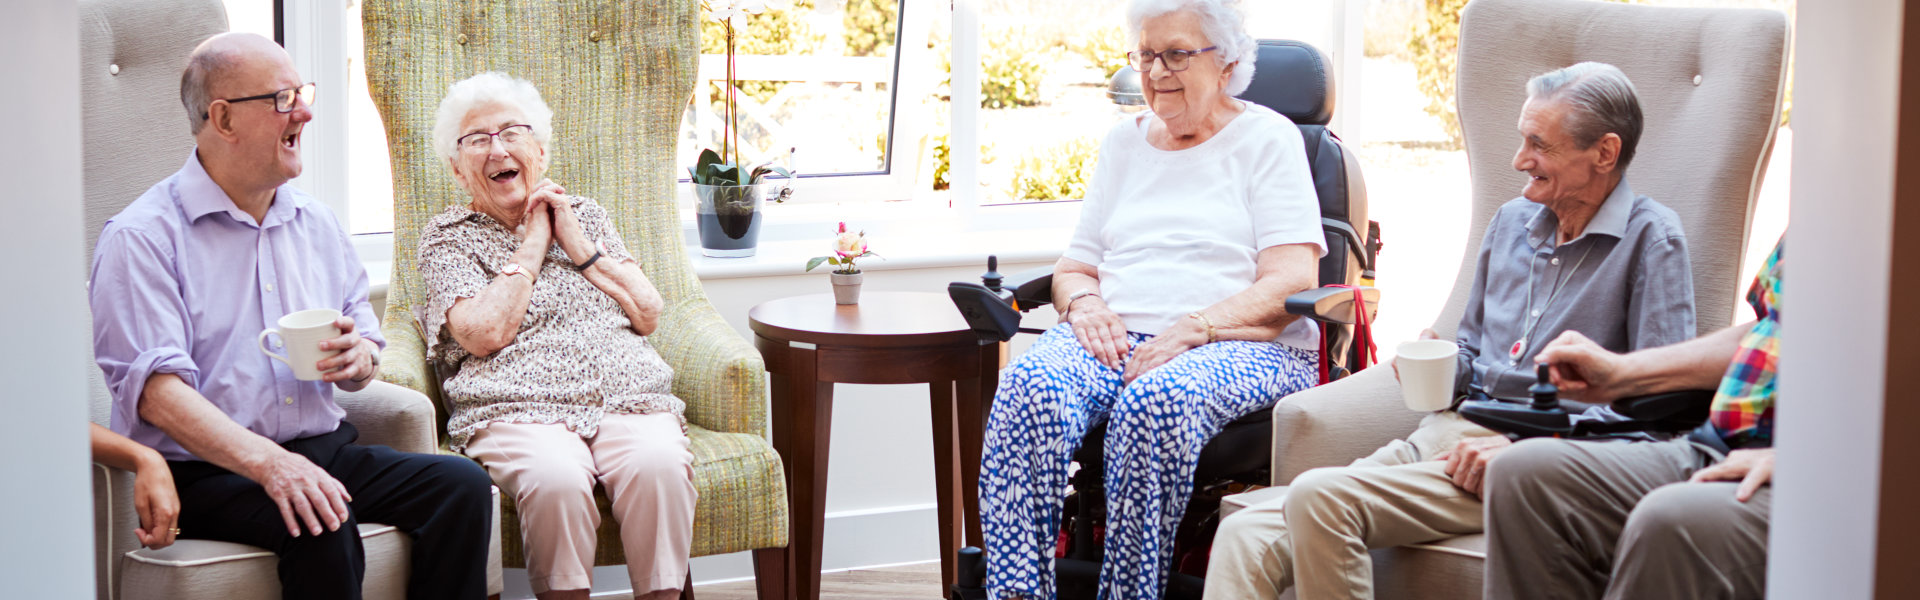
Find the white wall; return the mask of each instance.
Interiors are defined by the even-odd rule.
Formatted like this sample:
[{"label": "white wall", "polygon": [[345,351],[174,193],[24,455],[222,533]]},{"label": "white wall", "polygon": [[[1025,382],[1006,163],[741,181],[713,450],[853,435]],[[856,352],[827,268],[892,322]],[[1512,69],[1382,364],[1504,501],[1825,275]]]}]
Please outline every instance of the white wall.
[{"label": "white wall", "polygon": [[[11,598],[80,598],[93,596],[91,500],[87,435],[86,343],[82,218],[78,12],[72,0],[39,0],[8,5],[8,34],[0,38],[0,77],[9,91],[0,95],[0,114],[11,115],[8,140],[0,146],[0,162],[12,173],[1,203],[6,231],[0,234],[0,256],[6,256],[4,300],[0,300],[0,313],[5,315],[5,341],[0,343],[0,381],[6,381],[0,423],[0,486],[0,596]],[[19,293],[31,286],[35,293]]]},{"label": "white wall", "polygon": [[1803,5],[1798,15],[1793,182],[1784,295],[1789,316],[1783,321],[1777,465],[1770,544],[1769,595],[1775,598],[1868,598],[1873,595],[1880,466],[1884,450],[1880,420],[1886,400],[1886,340],[1895,166],[1894,157],[1900,71],[1902,3],[1886,0],[1832,0]]}]

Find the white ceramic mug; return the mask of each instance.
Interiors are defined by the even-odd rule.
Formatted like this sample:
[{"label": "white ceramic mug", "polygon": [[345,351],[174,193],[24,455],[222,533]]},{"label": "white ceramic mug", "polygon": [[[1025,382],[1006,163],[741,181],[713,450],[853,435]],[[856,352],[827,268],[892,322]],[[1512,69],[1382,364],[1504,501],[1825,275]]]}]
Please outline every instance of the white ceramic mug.
[{"label": "white ceramic mug", "polygon": [[[342,350],[321,350],[320,343],[325,340],[335,338],[342,334],[333,324],[343,314],[339,310],[326,308],[299,311],[284,316],[277,320],[277,329],[268,329],[260,333],[258,342],[263,353],[288,365],[300,381],[320,381],[324,372],[317,367],[318,362],[338,355]],[[287,355],[275,354],[265,346],[268,335],[276,335],[281,341],[276,347],[285,346]]]},{"label": "white ceramic mug", "polygon": [[1403,393],[1403,399],[1409,409],[1424,412],[1444,410],[1451,404],[1458,365],[1457,359],[1458,347],[1454,341],[1428,339],[1404,342],[1397,347],[1395,362]]}]

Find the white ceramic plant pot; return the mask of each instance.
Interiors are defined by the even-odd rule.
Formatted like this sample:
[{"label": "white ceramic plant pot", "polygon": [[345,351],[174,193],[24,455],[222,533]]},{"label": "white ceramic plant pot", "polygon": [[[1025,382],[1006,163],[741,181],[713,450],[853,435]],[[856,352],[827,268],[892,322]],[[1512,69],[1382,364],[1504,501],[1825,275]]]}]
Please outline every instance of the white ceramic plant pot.
[{"label": "white ceramic plant pot", "polygon": [[860,292],[864,277],[864,273],[843,274],[835,272],[830,274],[836,303],[842,305],[851,305],[858,304]]}]

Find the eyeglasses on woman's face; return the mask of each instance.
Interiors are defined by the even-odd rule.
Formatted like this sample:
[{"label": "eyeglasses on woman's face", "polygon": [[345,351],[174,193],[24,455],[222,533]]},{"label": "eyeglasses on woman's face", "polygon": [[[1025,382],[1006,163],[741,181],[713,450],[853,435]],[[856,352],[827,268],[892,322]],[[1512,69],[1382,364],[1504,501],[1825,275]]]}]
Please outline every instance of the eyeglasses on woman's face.
[{"label": "eyeglasses on woman's face", "polygon": [[[275,111],[279,113],[288,113],[292,111],[298,106],[312,106],[315,99],[316,83],[309,82],[303,85],[265,94],[238,98],[216,99],[230,104],[251,101],[273,99]],[[207,118],[208,113],[203,111],[202,118]]]},{"label": "eyeglasses on woman's face", "polygon": [[530,140],[533,132],[532,126],[527,124],[517,124],[508,126],[494,132],[475,132],[458,138],[457,144],[461,151],[468,153],[482,153],[487,152],[491,149],[493,139],[497,138],[504,145],[510,147],[516,146]]},{"label": "eyeglasses on woman's face", "polygon": [[1127,54],[1132,68],[1141,73],[1148,73],[1157,58],[1168,71],[1175,72],[1184,71],[1190,67],[1190,61],[1194,56],[1215,50],[1218,46],[1211,46],[1196,50],[1173,49],[1157,52],[1146,50],[1133,51]]}]

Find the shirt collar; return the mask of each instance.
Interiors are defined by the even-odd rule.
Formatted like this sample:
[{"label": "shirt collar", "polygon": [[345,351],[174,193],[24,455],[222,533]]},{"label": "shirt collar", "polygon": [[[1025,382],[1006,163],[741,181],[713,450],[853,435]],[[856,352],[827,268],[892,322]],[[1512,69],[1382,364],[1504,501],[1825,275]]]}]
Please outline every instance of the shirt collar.
[{"label": "shirt collar", "polygon": [[[1626,232],[1635,195],[1624,176],[1614,187],[1583,231],[1581,235],[1568,243],[1577,241],[1591,235],[1606,235],[1617,238],[1623,238]],[[1543,205],[1528,224],[1530,245],[1536,248],[1547,246],[1557,237],[1558,216]]]},{"label": "shirt collar", "polygon": [[[252,223],[252,217],[238,207],[220,186],[212,180],[201,161],[196,146],[180,171],[177,183],[177,196],[189,222],[195,221],[206,215],[218,212],[225,212],[236,221],[243,223]],[[303,194],[297,193],[287,184],[283,184],[275,190],[274,199],[265,217],[265,223],[255,224],[262,227],[268,227],[290,219],[301,209],[305,207],[309,199]]]}]

